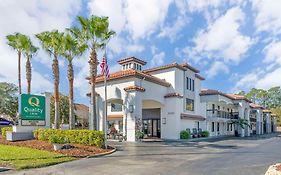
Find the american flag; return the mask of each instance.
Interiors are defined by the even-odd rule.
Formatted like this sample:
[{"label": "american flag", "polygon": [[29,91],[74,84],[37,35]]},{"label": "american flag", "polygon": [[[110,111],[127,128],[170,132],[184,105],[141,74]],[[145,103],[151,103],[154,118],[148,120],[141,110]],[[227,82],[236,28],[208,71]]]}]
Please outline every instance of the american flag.
[{"label": "american flag", "polygon": [[106,78],[110,78],[108,77],[110,76],[108,67],[107,62],[106,56],[104,56],[100,65],[101,69],[101,73],[102,75],[106,75]]}]

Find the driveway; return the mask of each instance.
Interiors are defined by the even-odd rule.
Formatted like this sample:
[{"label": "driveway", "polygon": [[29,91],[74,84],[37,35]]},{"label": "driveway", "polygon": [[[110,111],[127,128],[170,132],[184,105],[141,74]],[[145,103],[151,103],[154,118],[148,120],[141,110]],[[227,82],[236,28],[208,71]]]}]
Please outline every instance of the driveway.
[{"label": "driveway", "polygon": [[112,142],[117,146],[118,151],[110,155],[98,158],[84,159],[48,167],[17,172],[16,171],[4,172],[7,174],[23,174],[27,175],[44,174],[68,174],[72,175],[76,174],[81,175],[92,174],[105,175],[103,174],[125,175],[138,174],[142,175],[159,174],[169,175],[180,174],[184,175],[188,174],[195,175],[199,174],[216,175],[222,174],[233,175],[239,174],[240,175],[260,175],[265,173],[269,165],[276,163],[281,161],[281,153],[280,149],[281,141],[281,137],[277,136],[266,138],[247,138],[243,139],[237,138],[219,139],[215,139],[207,141],[193,142],[176,142],[130,143],[126,143]]}]

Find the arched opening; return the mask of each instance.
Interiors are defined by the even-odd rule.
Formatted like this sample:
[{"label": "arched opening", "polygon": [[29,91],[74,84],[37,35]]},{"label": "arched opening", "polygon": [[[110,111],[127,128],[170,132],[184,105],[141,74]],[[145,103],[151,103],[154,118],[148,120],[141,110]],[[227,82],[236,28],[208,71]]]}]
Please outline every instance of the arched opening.
[{"label": "arched opening", "polygon": [[163,105],[159,102],[154,100],[143,100],[142,103],[143,108],[142,111],[142,121],[143,131],[146,139],[147,138],[160,138],[161,136],[161,109]]},{"label": "arched opening", "polygon": [[107,126],[108,138],[111,139],[119,139],[123,132],[123,100],[118,98],[111,98],[107,100],[107,109],[108,113],[107,118]]}]

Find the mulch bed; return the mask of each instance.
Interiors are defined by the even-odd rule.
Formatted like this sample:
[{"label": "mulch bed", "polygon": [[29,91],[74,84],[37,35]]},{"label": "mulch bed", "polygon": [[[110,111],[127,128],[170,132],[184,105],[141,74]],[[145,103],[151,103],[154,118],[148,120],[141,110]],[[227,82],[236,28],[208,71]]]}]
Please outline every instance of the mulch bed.
[{"label": "mulch bed", "polygon": [[98,154],[107,152],[113,150],[111,149],[106,149],[98,148],[94,146],[89,146],[77,144],[70,144],[75,147],[74,148],[58,150],[59,151],[54,151],[53,146],[52,144],[46,141],[33,140],[19,141],[14,141],[12,142],[7,140],[1,136],[0,137],[0,144],[7,145],[11,145],[23,147],[27,147],[36,149],[49,151],[58,153],[69,156],[76,157],[83,157],[92,156]]}]

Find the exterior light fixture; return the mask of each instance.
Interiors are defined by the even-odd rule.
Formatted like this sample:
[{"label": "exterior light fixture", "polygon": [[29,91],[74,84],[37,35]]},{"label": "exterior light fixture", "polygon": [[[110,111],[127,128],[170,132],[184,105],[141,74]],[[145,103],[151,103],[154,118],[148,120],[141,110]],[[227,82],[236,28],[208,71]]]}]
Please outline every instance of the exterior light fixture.
[{"label": "exterior light fixture", "polygon": [[129,105],[129,112],[132,113],[134,112],[134,106],[133,105]]},{"label": "exterior light fixture", "polygon": [[162,120],[162,124],[166,124],[166,118],[163,118]]}]

